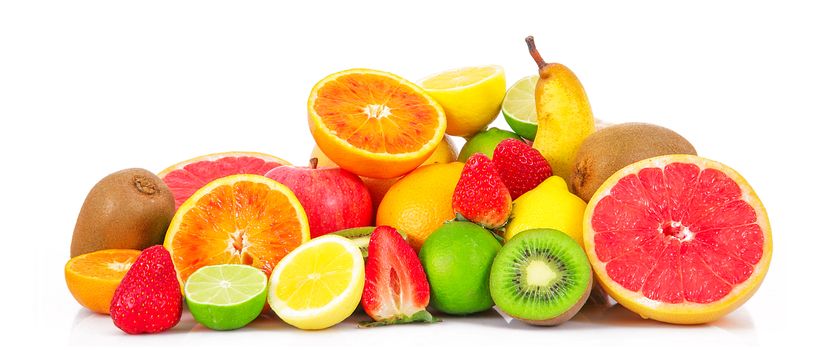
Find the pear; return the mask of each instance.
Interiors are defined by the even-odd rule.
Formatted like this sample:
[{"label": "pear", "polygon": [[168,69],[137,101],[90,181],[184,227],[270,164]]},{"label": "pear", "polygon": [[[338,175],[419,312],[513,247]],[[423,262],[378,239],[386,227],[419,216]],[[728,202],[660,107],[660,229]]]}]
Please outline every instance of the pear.
[{"label": "pear", "polygon": [[581,83],[572,71],[564,65],[556,63],[546,63],[537,50],[532,36],[527,36],[526,41],[530,53],[538,66],[540,78],[536,86],[535,95],[538,128],[533,146],[547,159],[551,166],[554,174],[569,181],[576,154],[584,139],[595,131],[595,122],[587,96]]}]

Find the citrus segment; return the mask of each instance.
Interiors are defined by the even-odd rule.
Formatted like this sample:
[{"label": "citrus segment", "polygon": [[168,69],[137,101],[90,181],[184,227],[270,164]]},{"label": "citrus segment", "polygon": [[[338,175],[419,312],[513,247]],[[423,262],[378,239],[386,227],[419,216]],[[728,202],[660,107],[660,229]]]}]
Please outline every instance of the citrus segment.
[{"label": "citrus segment", "polygon": [[328,76],[315,85],[309,97],[309,125],[316,142],[326,155],[340,166],[358,175],[377,178],[388,178],[404,174],[420,165],[434,150],[442,140],[446,126],[446,120],[442,109],[430,96],[411,82],[389,73],[365,69],[351,69]]},{"label": "citrus segment", "polygon": [[239,174],[218,179],[201,188],[181,206],[175,215],[166,236],[164,246],[171,252],[179,280],[182,284],[195,271],[203,266],[222,264],[241,264],[254,266],[270,274],[275,264],[293,249],[309,239],[308,222],[302,207],[292,192],[285,185],[259,175]]},{"label": "citrus segment", "polygon": [[77,256],[68,261],[64,269],[66,283],[73,297],[83,306],[92,311],[103,314],[109,314],[111,300],[117,287],[128,270],[140,254],[140,250],[124,249],[107,249]]},{"label": "citrus segment", "polygon": [[269,303],[278,316],[286,322],[301,329],[320,329],[327,328],[340,322],[350,316],[360,301],[364,282],[364,261],[358,248],[351,240],[335,235],[325,235],[301,245],[279,263],[272,274],[269,283]]},{"label": "citrus segment", "polygon": [[738,173],[719,163],[691,155],[670,155],[643,160],[620,170],[604,183],[589,203],[584,218],[584,243],[596,274],[602,284],[618,302],[643,316],[674,323],[703,323],[719,318],[746,301],[758,287],[768,268],[772,246],[769,222],[763,206],[748,183]]},{"label": "citrus segment", "polygon": [[197,190],[215,179],[236,174],[252,174],[263,175],[268,171],[280,165],[290,165],[287,161],[270,155],[252,152],[227,152],[204,155],[175,164],[162,171],[157,175],[167,184],[175,199],[176,207],[181,205],[185,201]]}]

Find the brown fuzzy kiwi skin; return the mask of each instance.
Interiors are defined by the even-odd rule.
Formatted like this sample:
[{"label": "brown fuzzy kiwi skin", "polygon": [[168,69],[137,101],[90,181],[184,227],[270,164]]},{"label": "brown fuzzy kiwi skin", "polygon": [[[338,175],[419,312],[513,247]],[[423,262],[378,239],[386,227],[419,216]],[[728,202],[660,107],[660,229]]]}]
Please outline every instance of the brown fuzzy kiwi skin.
[{"label": "brown fuzzy kiwi skin", "polygon": [[642,123],[623,123],[609,126],[597,131],[586,138],[583,142],[576,156],[570,180],[570,191],[584,200],[588,202],[601,184],[615,172],[626,166],[641,160],[661,155],[676,154],[686,154],[697,155],[696,150],[690,142],[674,131],[657,125]]},{"label": "brown fuzzy kiwi skin", "polygon": [[576,315],[584,305],[588,299],[593,285],[593,277],[590,269],[590,278],[585,293],[583,293],[579,300],[569,309],[565,312],[553,318],[542,320],[532,320],[513,317],[527,324],[538,326],[555,326],[567,321]]},{"label": "brown fuzzy kiwi skin", "polygon": [[87,253],[105,249],[134,249],[141,250],[154,245],[162,243],[170,222],[175,212],[175,203],[174,198],[166,184],[154,174],[145,169],[133,168],[119,171],[105,177],[96,184],[88,194],[79,213],[72,239],[70,252],[72,257]]}]

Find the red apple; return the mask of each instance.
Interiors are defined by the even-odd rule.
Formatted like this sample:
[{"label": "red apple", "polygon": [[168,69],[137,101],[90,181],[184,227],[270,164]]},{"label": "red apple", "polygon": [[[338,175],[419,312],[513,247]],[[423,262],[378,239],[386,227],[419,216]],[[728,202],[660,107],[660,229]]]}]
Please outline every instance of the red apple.
[{"label": "red apple", "polygon": [[280,166],[268,171],[265,176],[286,185],[293,191],[303,207],[308,217],[310,229],[310,236],[314,238],[322,235],[349,228],[372,225],[372,203],[368,189],[357,175],[340,168],[317,168],[317,158],[312,158],[310,162],[310,167]]}]

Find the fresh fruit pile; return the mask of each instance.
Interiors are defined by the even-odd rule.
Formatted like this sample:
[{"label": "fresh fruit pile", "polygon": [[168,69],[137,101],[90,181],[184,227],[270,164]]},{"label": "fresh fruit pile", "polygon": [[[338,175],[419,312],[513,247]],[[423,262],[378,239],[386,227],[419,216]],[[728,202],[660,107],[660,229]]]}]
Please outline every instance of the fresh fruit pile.
[{"label": "fresh fruit pile", "polygon": [[[526,38],[529,52],[538,67],[538,75],[521,78],[506,91],[504,70],[498,66],[467,67],[433,75],[416,84],[390,73],[367,69],[352,69],[329,75],[313,86],[308,102],[308,122],[315,144],[309,166],[296,167],[276,156],[253,152],[214,153],[177,163],[156,174],[142,169],[126,169],[106,176],[92,188],[80,209],[64,274],[70,294],[85,308],[111,317],[115,325],[127,334],[160,333],[180,323],[184,303],[197,322],[212,330],[233,330],[246,326],[263,313],[275,313],[282,321],[300,329],[315,330],[334,326],[358,311],[370,316],[360,327],[439,322],[442,315],[469,315],[493,308],[525,323],[544,326],[557,325],[573,318],[586,303],[603,303],[608,297],[644,318],[682,325],[716,321],[747,301],[756,292],[769,267],[773,247],[769,219],[756,193],[741,175],[719,162],[699,157],[692,143],[670,129],[640,122],[603,126],[594,118],[583,86],[568,66],[544,62],[531,37]],[[487,127],[501,112],[512,131]],[[466,138],[459,155],[452,137]]]}]

